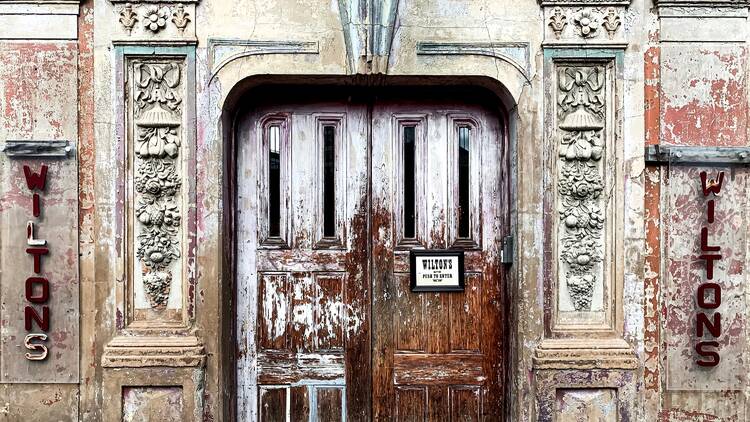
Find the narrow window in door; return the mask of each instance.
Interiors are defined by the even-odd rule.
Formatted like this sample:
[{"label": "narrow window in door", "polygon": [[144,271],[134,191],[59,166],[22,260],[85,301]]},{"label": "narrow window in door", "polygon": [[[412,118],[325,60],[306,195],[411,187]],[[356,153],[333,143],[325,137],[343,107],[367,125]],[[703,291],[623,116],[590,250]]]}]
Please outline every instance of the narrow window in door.
[{"label": "narrow window in door", "polygon": [[461,126],[458,128],[459,136],[458,197],[458,214],[459,218],[458,225],[458,238],[470,238],[470,204],[469,206],[470,172],[469,152],[470,144],[470,135],[471,131],[469,126]]},{"label": "narrow window in door", "polygon": [[335,126],[324,126],[323,130],[324,150],[323,200],[324,226],[323,233],[324,237],[335,237],[336,233],[335,208],[336,210],[335,197]]},{"label": "narrow window in door", "polygon": [[268,126],[268,145],[269,149],[268,154],[269,160],[268,189],[269,231],[268,233],[269,237],[280,237],[280,227],[281,219],[280,210],[281,206],[280,199],[280,188],[281,184],[280,177],[280,137],[281,128],[277,125]]},{"label": "narrow window in door", "polygon": [[404,222],[403,227],[404,232],[403,235],[405,239],[413,239],[416,237],[415,232],[415,139],[416,126],[404,126],[403,131],[403,196]]}]

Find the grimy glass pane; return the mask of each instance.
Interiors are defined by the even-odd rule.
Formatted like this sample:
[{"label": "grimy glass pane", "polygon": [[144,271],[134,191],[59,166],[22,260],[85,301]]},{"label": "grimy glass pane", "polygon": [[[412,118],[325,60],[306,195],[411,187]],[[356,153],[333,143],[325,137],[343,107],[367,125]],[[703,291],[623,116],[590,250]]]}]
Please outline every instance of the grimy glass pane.
[{"label": "grimy glass pane", "polygon": [[268,137],[269,153],[268,197],[269,221],[269,237],[280,237],[280,209],[281,205],[280,200],[280,126],[274,125],[269,127]]},{"label": "grimy glass pane", "polygon": [[335,130],[334,126],[325,126],[323,131],[324,145],[324,172],[323,189],[324,227],[324,237],[335,237],[335,142]]},{"label": "grimy glass pane", "polygon": [[404,194],[403,202],[404,214],[404,234],[404,238],[410,239],[415,237],[415,156],[415,132],[416,128],[413,126],[407,126],[403,128],[403,172]]},{"label": "grimy glass pane", "polygon": [[459,225],[458,230],[458,234],[460,238],[466,238],[470,237],[470,216],[469,193],[469,153],[470,129],[467,125],[459,128],[459,156],[458,183],[459,187],[458,204],[458,221]]}]

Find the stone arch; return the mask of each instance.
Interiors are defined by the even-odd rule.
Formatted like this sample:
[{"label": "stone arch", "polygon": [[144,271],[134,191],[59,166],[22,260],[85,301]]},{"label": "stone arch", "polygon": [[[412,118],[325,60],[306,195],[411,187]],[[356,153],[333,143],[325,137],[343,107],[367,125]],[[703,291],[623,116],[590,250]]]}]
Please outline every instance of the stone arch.
[{"label": "stone arch", "polygon": [[[232,405],[224,407],[228,416],[234,416],[236,384],[235,375],[235,312],[233,306],[236,284],[234,277],[234,249],[233,230],[234,206],[232,202],[236,176],[233,160],[235,149],[233,138],[234,121],[244,96],[254,88],[268,84],[343,85],[372,85],[443,86],[457,85],[472,86],[490,91],[502,106],[504,120],[507,124],[509,193],[511,233],[515,234],[517,217],[516,158],[517,139],[531,136],[532,130],[528,124],[519,129],[518,119],[532,120],[534,116],[519,116],[519,106],[529,94],[529,75],[515,64],[488,54],[472,54],[461,57],[456,54],[430,56],[431,63],[407,74],[377,75],[345,75],[346,63],[327,68],[311,59],[312,55],[286,57],[282,54],[262,55],[242,55],[227,61],[211,76],[207,91],[217,106],[212,106],[205,121],[215,126],[205,128],[205,138],[217,142],[215,149],[221,156],[216,159],[223,164],[219,172],[222,185],[220,203],[221,217],[218,256],[222,257],[219,271],[220,279],[218,321],[217,332],[221,332],[219,371],[225,380],[221,388],[225,403]],[[506,399],[508,403],[513,392],[513,379],[517,378],[512,360],[516,354],[516,319],[518,304],[505,303],[509,318],[508,327],[510,333],[507,356]],[[509,272],[507,298],[518,297],[518,277],[516,264]],[[270,68],[283,69],[287,73],[268,75],[260,70]],[[510,404],[505,411],[510,414]],[[428,67],[434,71],[427,72]]]}]

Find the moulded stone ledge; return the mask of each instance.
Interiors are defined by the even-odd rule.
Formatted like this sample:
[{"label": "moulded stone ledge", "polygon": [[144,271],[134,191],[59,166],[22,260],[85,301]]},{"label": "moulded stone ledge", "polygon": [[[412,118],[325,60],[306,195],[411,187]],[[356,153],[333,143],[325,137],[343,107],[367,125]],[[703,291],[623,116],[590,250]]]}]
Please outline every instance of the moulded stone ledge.
[{"label": "moulded stone ledge", "polygon": [[534,351],[533,363],[534,369],[636,369],[638,365],[638,359],[634,351],[624,339],[544,339]]},{"label": "moulded stone ledge", "polygon": [[655,0],[654,3],[659,6],[669,5],[682,6],[693,6],[706,7],[715,6],[732,7],[730,6],[746,7],[750,4],[750,0]]},{"label": "moulded stone ledge", "polygon": [[540,0],[539,3],[543,6],[572,5],[570,6],[591,6],[595,7],[609,5],[623,5],[627,6],[631,4],[631,0]]},{"label": "moulded stone ledge", "polygon": [[30,0],[26,1],[0,1],[0,28],[4,28],[0,33],[0,40],[78,40],[78,27],[77,23],[79,10],[79,0],[63,0],[51,1]]},{"label": "moulded stone ledge", "polygon": [[191,336],[151,337],[117,336],[105,346],[102,362],[103,367],[118,368],[161,367],[203,367],[206,362],[206,354],[203,345],[197,337]]},{"label": "moulded stone ledge", "polygon": [[110,0],[110,2],[115,4],[120,3],[143,4],[170,4],[181,3],[185,4],[198,3],[201,1],[199,0]]}]

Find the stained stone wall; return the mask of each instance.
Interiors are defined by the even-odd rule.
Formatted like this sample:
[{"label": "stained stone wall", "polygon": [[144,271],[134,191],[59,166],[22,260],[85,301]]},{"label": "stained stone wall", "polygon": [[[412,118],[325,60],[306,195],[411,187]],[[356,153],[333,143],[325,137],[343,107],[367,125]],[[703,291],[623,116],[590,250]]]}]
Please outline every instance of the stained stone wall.
[{"label": "stained stone wall", "polygon": [[[645,163],[645,145],[747,146],[747,3],[743,1],[575,0],[457,2],[448,0],[236,1],[22,0],[0,4],[0,142],[69,140],[75,153],[49,167],[61,175],[50,188],[49,239],[64,249],[48,264],[68,307],[54,301],[51,365],[28,380],[6,375],[23,370],[9,356],[22,350],[18,310],[30,257],[24,255],[27,201],[16,158],[0,152],[0,208],[3,223],[0,232],[0,345],[0,415],[35,420],[230,420],[234,347],[228,303],[232,289],[224,211],[232,119],[240,93],[263,82],[324,80],[341,85],[401,82],[478,85],[496,93],[510,110],[512,163],[512,219],[515,255],[509,287],[510,349],[507,365],[512,380],[506,405],[508,421],[744,419],[747,413],[745,381],[689,391],[672,387],[668,373],[695,375],[687,342],[674,350],[669,340],[690,330],[692,313],[672,313],[670,303],[692,304],[690,274],[699,274],[687,218],[696,214],[693,179],[660,163]],[[738,213],[723,226],[737,262],[727,270],[736,296],[744,294],[746,242],[733,231],[742,230],[746,213]],[[745,363],[744,340],[727,330],[727,362]],[[733,315],[735,327],[744,327],[748,309],[735,300],[724,315]],[[744,184],[728,195],[736,207],[746,207]],[[700,372],[702,379],[723,380],[732,368],[723,366],[720,373]],[[691,213],[679,208],[692,203]]]}]

